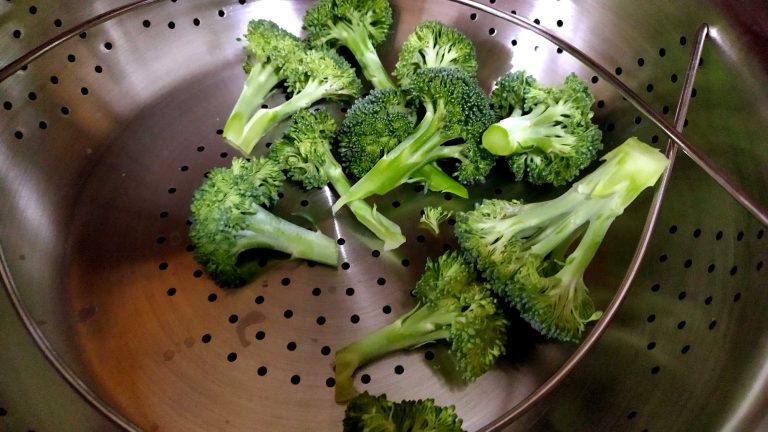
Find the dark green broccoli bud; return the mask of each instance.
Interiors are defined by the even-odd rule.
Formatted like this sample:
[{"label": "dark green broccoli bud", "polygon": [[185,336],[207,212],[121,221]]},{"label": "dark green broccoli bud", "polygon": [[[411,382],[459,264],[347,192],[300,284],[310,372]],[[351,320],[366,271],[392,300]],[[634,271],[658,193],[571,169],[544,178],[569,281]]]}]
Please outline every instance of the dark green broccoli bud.
[{"label": "dark green broccoli bud", "polygon": [[242,252],[252,249],[270,249],[290,254],[292,258],[306,259],[333,266],[337,264],[337,246],[335,241],[319,232],[310,231],[276,216],[265,209],[276,201],[278,192],[285,178],[278,165],[265,158],[249,160],[234,158],[230,168],[219,167],[211,169],[207,178],[193,196],[191,204],[193,223],[190,229],[190,238],[195,247],[195,257],[218,284],[229,287],[239,286],[247,282],[245,274],[238,265],[238,258]]},{"label": "dark green broccoli bud", "polygon": [[424,107],[424,115],[414,131],[378,161],[371,170],[334,204],[334,212],[348,200],[364,198],[374,194],[382,195],[408,181],[419,168],[442,159],[458,159],[458,165],[455,175],[461,183],[470,184],[484,181],[494,163],[494,157],[480,146],[479,139],[484,130],[493,122],[493,114],[488,99],[475,78],[455,68],[428,68],[414,72],[407,92],[413,100],[417,100]]},{"label": "dark green broccoli bud", "polygon": [[284,68],[286,76],[286,85],[291,95],[284,103],[272,108],[262,108],[256,111],[245,126],[243,135],[236,147],[248,156],[262,137],[278,124],[288,118],[299,110],[308,108],[313,104],[321,100],[352,100],[360,93],[361,84],[351,66],[335,52],[324,50],[307,50],[295,61],[288,62]]},{"label": "dark green broccoli bud", "polygon": [[498,82],[490,98],[499,122],[490,126],[483,136],[483,146],[495,155],[505,156],[518,181],[526,178],[533,184],[550,183],[557,186],[565,184],[573,180],[581,170],[594,161],[602,147],[602,133],[591,120],[593,113],[591,109],[594,99],[585,83],[572,74],[567,77],[563,87],[544,87],[531,76],[522,71],[505,74]]},{"label": "dark green broccoli bud", "polygon": [[[339,152],[341,161],[350,173],[358,179],[365,175],[380,159],[414,131],[417,118],[415,109],[407,106],[401,92],[395,89],[375,89],[367,96],[355,102],[346,115],[339,132]],[[452,178],[433,163],[429,163],[416,170],[407,181],[424,183],[429,190],[450,193],[466,198],[468,193],[465,187]]]},{"label": "dark green broccoli bud", "polygon": [[[345,193],[352,186],[333,155],[331,142],[337,128],[336,120],[325,110],[311,111],[301,110],[293,117],[290,125],[282,138],[272,145],[271,157],[287,170],[289,177],[303,184],[306,189],[323,187],[330,183],[339,194]],[[375,208],[361,199],[346,203],[350,210],[359,221],[384,242],[383,250],[388,250],[396,248],[406,241],[399,226],[378,212]]]},{"label": "dark green broccoli bud", "polygon": [[631,137],[624,143],[604,156],[604,162],[593,172],[572,185],[563,195],[550,201],[528,204],[513,201],[485,200],[476,209],[459,216],[455,229],[460,246],[483,273],[495,291],[518,308],[523,316],[533,327],[546,336],[566,341],[578,341],[584,332],[586,324],[601,317],[601,313],[596,311],[583,279],[584,273],[592,260],[613,220],[645,189],[654,185],[668,164],[666,157],[657,150]]},{"label": "dark green broccoli bud", "polygon": [[302,55],[306,48],[299,38],[281,28],[272,21],[264,20],[253,20],[248,23],[247,31],[243,38],[247,42],[246,49],[247,54],[243,65],[247,77],[240,95],[231,113],[223,130],[223,137],[228,140],[236,146],[240,145],[246,124],[264,102],[276,89],[278,84],[287,78],[285,71],[287,65]]},{"label": "dark green broccoli bud", "polygon": [[348,111],[339,131],[339,154],[341,161],[351,174],[357,178],[364,176],[375,164],[379,159],[394,148],[413,131],[417,120],[416,111],[406,106],[400,91],[396,89],[375,89],[366,96],[356,101]]},{"label": "dark green broccoli bud", "polygon": [[413,73],[418,70],[431,67],[455,67],[471,75],[475,75],[477,71],[477,63],[475,46],[470,39],[457,30],[437,21],[427,21],[418,25],[403,43],[393,75],[397,78],[401,86],[407,86]]},{"label": "dark green broccoli bud", "polygon": [[337,402],[344,402],[354,397],[357,392],[353,383],[353,375],[358,368],[391,352],[415,348],[431,342],[445,340],[450,343],[450,352],[462,377],[468,381],[472,381],[489,370],[504,351],[508,323],[488,288],[478,281],[474,269],[455,252],[449,252],[436,259],[428,260],[424,273],[414,289],[414,293],[419,303],[410,311],[400,317],[396,321],[373,332],[336,352],[335,369],[336,380],[335,393]]},{"label": "dark green broccoli bud", "polygon": [[373,396],[365,392],[353,398],[347,406],[343,423],[343,432],[392,432],[396,431],[421,432],[463,432],[461,419],[457,416],[454,406],[442,407],[437,405],[433,399],[393,402],[387,399],[385,395]]},{"label": "dark green broccoli bud", "polygon": [[303,27],[307,32],[308,39],[314,46],[335,48],[346,45],[361,66],[364,76],[372,83],[375,88],[393,88],[394,86],[377,53],[375,47],[386,39],[393,21],[391,7],[387,0],[317,0],[307,11],[304,17]]}]

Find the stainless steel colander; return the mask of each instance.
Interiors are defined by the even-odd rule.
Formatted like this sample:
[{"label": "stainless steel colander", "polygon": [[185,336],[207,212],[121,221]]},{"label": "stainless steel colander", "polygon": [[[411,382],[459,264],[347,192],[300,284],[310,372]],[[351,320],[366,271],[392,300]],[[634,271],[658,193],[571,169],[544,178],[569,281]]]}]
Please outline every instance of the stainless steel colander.
[{"label": "stainless steel colander", "polygon": [[[243,82],[239,36],[250,18],[267,18],[298,34],[309,1],[100,1],[89,4],[17,0],[0,3],[0,270],[7,293],[0,302],[0,430],[296,431],[339,430],[344,408],[333,403],[332,351],[390,320],[413,305],[409,292],[427,257],[456,246],[449,232],[435,238],[415,223],[426,204],[467,210],[474,203],[404,187],[375,201],[379,209],[402,225],[408,240],[404,247],[388,253],[346,213],[330,216],[331,190],[307,192],[287,184],[275,211],[286,218],[309,219],[340,243],[343,264],[337,270],[298,262],[268,263],[254,283],[236,291],[216,288],[192,257],[187,234],[189,197],[210,167],[228,164],[234,153],[218,136]],[[666,150],[675,163],[658,188],[640,197],[614,225],[586,277],[596,303],[608,312],[581,345],[554,343],[537,336],[523,321],[515,322],[507,356],[494,370],[468,386],[453,377],[444,346],[431,346],[383,359],[357,373],[357,387],[395,399],[433,397],[441,404],[455,404],[468,430],[492,429],[562,431],[766,430],[768,297],[766,278],[768,202],[768,6],[762,1],[665,1],[485,0],[481,5],[464,0],[395,1],[395,31],[381,53],[390,68],[403,40],[422,19],[437,19],[461,29],[477,43],[482,85],[490,90],[494,79],[511,68],[527,70],[547,83],[558,83],[572,70],[589,83],[597,98],[596,115],[609,149],[633,134]],[[562,192],[514,183],[502,168],[471,196],[544,199]]]}]

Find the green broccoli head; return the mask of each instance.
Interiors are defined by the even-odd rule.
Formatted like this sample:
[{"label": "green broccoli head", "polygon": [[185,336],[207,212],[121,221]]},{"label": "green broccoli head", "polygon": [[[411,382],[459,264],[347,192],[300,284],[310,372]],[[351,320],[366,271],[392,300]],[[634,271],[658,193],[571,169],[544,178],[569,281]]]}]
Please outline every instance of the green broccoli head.
[{"label": "green broccoli head", "polygon": [[453,406],[443,407],[436,405],[433,399],[393,402],[387,399],[386,395],[374,396],[364,392],[351,400],[347,406],[343,423],[343,432],[384,432],[401,431],[424,432],[462,432],[462,421],[457,415]]},{"label": "green broccoli head", "polygon": [[535,328],[547,336],[567,341],[577,341],[584,332],[586,324],[600,317],[591,301],[583,276],[612,223],[641,192],[656,183],[669,162],[660,152],[635,138],[630,138],[603,158],[604,162],[593,172],[574,183],[570,189],[557,198],[543,202],[528,204],[498,200],[485,200],[472,211],[458,217],[455,231],[459,244],[469,259],[476,264],[496,292],[518,308],[522,316]]},{"label": "green broccoli head", "polygon": [[268,63],[278,70],[282,69],[288,63],[300,57],[307,48],[301,39],[280,27],[272,21],[260,19],[261,20],[251,20],[248,24],[246,33],[243,37],[247,43],[247,49],[250,55],[245,59],[244,70],[249,74],[254,62]]},{"label": "green broccoli head", "polygon": [[375,47],[386,39],[393,21],[391,6],[387,0],[317,0],[307,11],[304,17],[303,25],[309,41],[317,46],[327,45],[333,47],[340,45],[346,45],[346,41],[355,36],[366,35]]},{"label": "green broccoli head", "polygon": [[357,178],[364,176],[376,163],[379,159],[396,146],[412,132],[416,122],[416,111],[407,107],[401,93],[395,89],[375,89],[365,97],[356,101],[354,105],[350,108],[340,128],[338,137],[339,141],[338,148],[340,160],[350,173]]},{"label": "green broccoli head", "polygon": [[493,154],[506,156],[510,167],[519,181],[525,179],[535,184],[550,183],[558,186],[572,181],[580,171],[592,162],[602,148],[602,133],[591,120],[593,113],[591,109],[594,99],[585,83],[572,74],[567,77],[563,86],[559,87],[542,86],[532,77],[521,71],[507,74],[498,81],[491,97],[492,105],[499,121],[489,127],[483,136],[483,146]]},{"label": "green broccoli head", "polygon": [[564,341],[579,342],[587,324],[600,318],[602,313],[596,310],[588,289],[583,280],[583,274],[565,276],[571,273],[566,268],[558,270],[558,264],[539,258],[530,258],[519,270],[509,284],[508,291],[516,292],[513,303],[533,328],[545,336]]},{"label": "green broccoli head", "polygon": [[314,99],[340,100],[357,98],[361,89],[361,84],[350,64],[335,52],[323,49],[312,49],[306,51],[299,61],[290,64],[286,69],[287,78],[286,85],[291,93],[296,94],[305,91],[309,94],[315,94]]},{"label": "green broccoli head", "polygon": [[528,75],[525,71],[508,72],[497,80],[490,97],[492,109],[496,115],[496,121],[501,120],[512,115],[522,115],[524,111],[530,111],[531,108],[526,106],[527,96],[530,90],[538,85],[537,81],[532,75]]},{"label": "green broccoli head", "polygon": [[356,393],[352,376],[359,367],[391,352],[419,347],[428,343],[445,340],[450,343],[449,351],[463,380],[471,381],[488,371],[499,357],[504,353],[508,323],[503,313],[487,287],[479,281],[473,267],[467,263],[459,253],[452,251],[428,261],[423,274],[414,289],[414,294],[419,302],[413,309],[401,316],[393,323],[378,329],[359,340],[337,351],[335,364],[336,384],[335,394],[337,402],[343,402],[353,397]]},{"label": "green broccoli head", "polygon": [[249,216],[259,212],[262,206],[271,206],[277,199],[284,177],[278,165],[267,159],[261,158],[250,160],[235,158],[229,168],[213,168],[209,173],[207,178],[193,196],[191,204],[193,223],[190,229],[190,238],[195,247],[195,257],[221,286],[238,286],[244,282],[242,273],[237,266],[237,258],[243,250],[239,243],[245,236],[239,233],[248,231],[250,224]]},{"label": "green broccoli head", "polygon": [[304,17],[304,26],[311,44],[316,47],[337,48],[341,46],[346,46],[360,65],[364,76],[373,84],[374,88],[395,88],[376,51],[375,47],[385,40],[392,23],[392,10],[387,0],[319,0],[310,7]]},{"label": "green broccoli head", "polygon": [[441,67],[422,69],[414,72],[406,91],[409,97],[420,102],[426,109],[426,114],[420,125],[427,127],[427,134],[432,133],[431,139],[435,142],[442,144],[452,141],[462,141],[463,145],[456,147],[457,151],[453,153],[444,146],[438,148],[433,156],[435,160],[453,156],[460,161],[455,176],[463,183],[469,184],[484,181],[495,161],[494,156],[480,146],[479,138],[485,130],[494,120],[494,114],[490,107],[489,101],[476,78],[458,69]]},{"label": "green broccoli head", "polygon": [[307,110],[301,110],[294,115],[289,126],[283,136],[272,145],[270,156],[276,160],[280,166],[286,169],[289,177],[293,180],[303,183],[304,187],[308,189],[322,187],[329,183],[329,179],[325,167],[330,161],[331,156],[329,143],[335,133],[337,125],[335,120],[325,109],[314,112]]},{"label": "green broccoli head", "polygon": [[459,31],[438,21],[427,21],[418,25],[403,43],[398,60],[393,74],[398,80],[402,86],[407,86],[413,73],[418,70],[433,67],[442,67],[457,68],[473,76],[477,73],[476,51],[473,42]]}]

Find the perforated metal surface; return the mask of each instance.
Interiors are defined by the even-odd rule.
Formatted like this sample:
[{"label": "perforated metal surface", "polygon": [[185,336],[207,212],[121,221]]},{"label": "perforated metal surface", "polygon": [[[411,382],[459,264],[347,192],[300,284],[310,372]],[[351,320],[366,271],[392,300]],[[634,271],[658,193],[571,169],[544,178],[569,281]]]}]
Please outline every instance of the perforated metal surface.
[{"label": "perforated metal surface", "polygon": [[[242,84],[241,53],[235,40],[251,17],[270,18],[298,34],[307,2],[271,1],[253,2],[158,2],[110,20],[64,42],[0,84],[4,108],[0,113],[0,190],[9,204],[2,207],[0,237],[7,266],[30,312],[57,354],[96,395],[143,430],[276,430],[337,429],[344,409],[332,403],[331,352],[410,308],[409,290],[427,258],[453,245],[449,232],[437,239],[415,225],[421,207],[438,203],[455,209],[471,207],[471,203],[404,189],[375,201],[382,212],[402,224],[408,240],[405,248],[391,253],[376,252],[377,243],[344,212],[332,218],[329,209],[334,197],[329,189],[305,193],[288,184],[275,212],[298,222],[312,221],[324,232],[340,240],[344,264],[337,270],[300,263],[270,264],[255,282],[239,290],[218,290],[192,259],[186,234],[189,198],[210,167],[227,164],[233,154],[218,135]],[[683,157],[676,166],[649,254],[627,303],[597,347],[558,391],[512,427],[516,430],[703,430],[741,420],[734,413],[761,400],[748,389],[765,361],[763,340],[741,336],[765,332],[763,263],[768,256],[764,230],[697,168]],[[703,8],[697,18],[687,8],[660,10],[619,2],[611,8],[593,2],[499,2],[493,6],[531,17],[587,50],[672,119],[696,28],[705,20],[712,24],[721,47],[729,29],[716,10]],[[455,383],[441,347],[429,347],[384,359],[358,373],[358,387],[397,398],[435,397],[441,403],[455,403],[469,430],[479,429],[533,391],[563,363],[576,346],[546,342],[518,321],[510,343],[510,354],[496,369],[468,387]],[[631,134],[662,147],[666,138],[604,82],[548,41],[466,8],[441,0],[415,3],[395,2],[397,28],[383,56],[391,67],[400,43],[421,19],[435,18],[459,27],[477,42],[484,87],[511,67],[524,69],[553,84],[572,70],[591,83],[597,98],[597,118],[611,147]],[[622,279],[644,221],[651,194],[647,192],[614,225],[587,278],[597,304],[604,308]],[[711,138],[722,106],[717,84],[734,59],[713,47],[706,52],[686,134],[710,150],[722,141]],[[758,198],[764,195],[764,173],[748,168],[766,163],[753,132],[737,139],[745,155],[714,151],[726,167],[743,162],[737,176]],[[471,192],[473,196],[544,199],[560,192],[514,184],[501,168],[486,185]],[[36,427],[23,422],[26,404],[0,387],[0,425],[7,423],[12,430]],[[756,105],[768,97],[748,82],[736,84],[730,97]],[[758,71],[745,55],[739,67]],[[626,20],[645,23],[627,31]],[[735,129],[741,124],[734,119],[724,124]]]}]

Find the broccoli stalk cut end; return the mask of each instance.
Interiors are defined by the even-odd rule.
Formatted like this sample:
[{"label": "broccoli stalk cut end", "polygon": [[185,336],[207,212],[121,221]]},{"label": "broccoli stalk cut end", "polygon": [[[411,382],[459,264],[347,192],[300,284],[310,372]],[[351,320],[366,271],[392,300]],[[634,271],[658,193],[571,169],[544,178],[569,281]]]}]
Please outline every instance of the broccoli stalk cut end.
[{"label": "broccoli stalk cut end", "polygon": [[273,205],[277,199],[278,192],[285,179],[278,165],[269,159],[259,158],[249,160],[234,158],[230,168],[215,168],[210,171],[208,177],[194,194],[191,204],[193,223],[190,229],[190,238],[195,246],[195,258],[201,263],[216,282],[223,286],[238,286],[248,281],[246,273],[238,264],[239,255],[248,249],[266,248],[290,254],[292,258],[301,258],[335,266],[337,262],[338,248],[334,240],[318,232],[305,229],[274,215],[263,207]]}]

